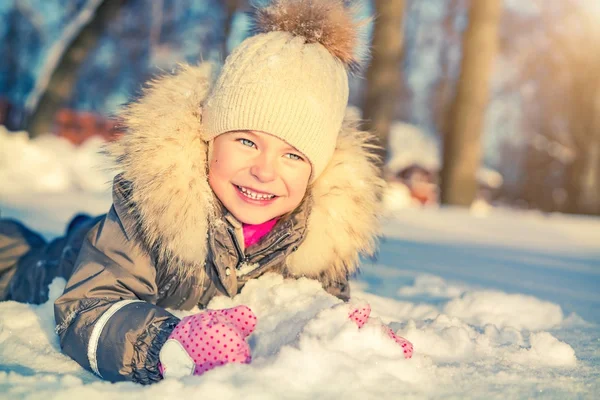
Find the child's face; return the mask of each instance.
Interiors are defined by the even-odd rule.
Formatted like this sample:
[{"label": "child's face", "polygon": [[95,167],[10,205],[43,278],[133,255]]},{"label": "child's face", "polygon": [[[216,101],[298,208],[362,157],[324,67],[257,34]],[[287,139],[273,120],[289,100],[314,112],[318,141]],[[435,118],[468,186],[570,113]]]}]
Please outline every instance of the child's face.
[{"label": "child's face", "polygon": [[304,155],[283,140],[262,132],[248,131],[235,131],[220,135],[214,139],[211,159],[209,166],[209,185],[228,211],[242,223],[251,224],[259,224],[292,211],[300,204],[305,194],[311,173],[311,165]]}]

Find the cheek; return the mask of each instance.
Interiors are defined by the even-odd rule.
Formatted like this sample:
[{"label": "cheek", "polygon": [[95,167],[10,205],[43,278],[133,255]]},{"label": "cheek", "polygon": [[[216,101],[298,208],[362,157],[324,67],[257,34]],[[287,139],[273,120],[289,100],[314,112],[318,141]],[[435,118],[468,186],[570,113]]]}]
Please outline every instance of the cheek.
[{"label": "cheek", "polygon": [[291,198],[295,201],[296,205],[300,203],[304,197],[307,190],[309,175],[310,177],[310,173],[305,173],[305,171],[300,172],[302,173],[295,174],[295,176],[288,180],[289,184],[288,187],[290,192]]},{"label": "cheek", "polygon": [[221,162],[217,159],[213,159],[209,165],[208,176],[208,180],[209,184],[212,189],[218,196],[220,192],[221,187],[223,187],[226,181],[227,176],[227,172],[224,166],[225,164]]},{"label": "cheek", "polygon": [[217,184],[219,180],[216,178],[214,169],[213,168],[209,168],[208,177],[208,181],[209,185],[213,191],[218,197],[218,191],[219,189]]},{"label": "cheek", "polygon": [[224,155],[219,152],[215,152],[212,157],[209,164],[209,178],[212,177],[213,179],[220,178],[220,179],[228,177],[231,173],[232,165],[232,159]]}]

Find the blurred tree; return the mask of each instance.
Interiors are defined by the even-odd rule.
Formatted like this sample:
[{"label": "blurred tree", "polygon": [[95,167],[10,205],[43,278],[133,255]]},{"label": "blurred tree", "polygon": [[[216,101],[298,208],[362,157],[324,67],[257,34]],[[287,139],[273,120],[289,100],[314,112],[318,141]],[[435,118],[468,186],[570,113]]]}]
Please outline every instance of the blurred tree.
[{"label": "blurred tree", "polygon": [[441,173],[441,203],[446,204],[469,206],[475,198],[477,189],[476,173],[479,167],[482,152],[480,140],[484,117],[489,95],[489,84],[498,43],[498,29],[502,8],[502,0],[471,0],[469,11],[469,23],[463,39],[463,52],[459,82],[450,113],[448,127],[444,138],[443,165]]},{"label": "blurred tree", "polygon": [[365,93],[362,106],[365,129],[371,130],[376,133],[381,148],[379,156],[384,163],[387,158],[387,149],[390,127],[393,119],[400,81],[400,71],[398,67],[402,57],[403,33],[404,0],[374,0],[375,10],[376,15],[373,29],[372,48],[372,58],[366,73]]},{"label": "blurred tree", "polygon": [[119,12],[102,33],[95,50],[90,53],[79,71],[76,86],[67,106],[77,110],[89,110],[105,115],[115,115],[127,103],[138,96],[147,81],[155,76],[175,71],[181,63],[196,64],[203,61],[220,61],[224,35],[225,3],[221,0],[188,0],[168,1],[164,0],[152,1],[150,8],[147,0],[127,0],[122,6]]},{"label": "blurred tree", "polygon": [[522,194],[525,201],[532,207],[548,211],[588,214],[600,214],[600,73],[600,31],[597,20],[598,15],[591,14],[584,3],[576,4],[570,3],[557,10],[543,10],[543,40],[538,41],[539,50],[535,55],[528,51],[522,66],[521,79],[530,83],[527,87],[524,107],[525,111],[526,140]]},{"label": "blurred tree", "polygon": [[6,103],[6,109],[5,120],[1,122],[12,130],[23,130],[24,110],[22,102],[27,93],[34,86],[35,78],[31,71],[30,66],[39,63],[39,58],[37,52],[42,43],[45,32],[45,26],[40,20],[40,15],[35,8],[24,2],[15,2],[13,6],[3,8],[0,14],[0,53],[3,61],[0,65],[0,95]]},{"label": "blurred tree", "polygon": [[[554,49],[563,55],[566,66],[562,71],[565,75],[565,99],[563,111],[574,157],[567,165],[565,173],[565,181],[566,201],[563,211],[569,213],[600,214],[600,49],[600,30],[596,21],[584,11],[576,15],[569,34],[559,31],[553,41],[555,44]],[[584,41],[586,46],[580,46]]]},{"label": "blurred tree", "polygon": [[440,49],[440,53],[439,75],[432,90],[432,118],[437,132],[446,132],[448,128],[448,122],[451,101],[456,87],[456,77],[453,70],[452,53],[460,49],[460,32],[457,26],[457,20],[462,14],[463,5],[461,0],[448,0],[446,5],[447,9],[444,17],[442,23],[444,46]]},{"label": "blurred tree", "polygon": [[227,38],[230,36],[232,29],[233,22],[236,12],[244,7],[244,9],[247,5],[247,0],[225,0],[224,3],[225,10],[224,33],[224,37],[225,39],[222,43],[221,57],[224,61],[228,54],[228,42]]},{"label": "blurred tree", "polygon": [[[27,130],[32,138],[51,131],[54,117],[59,109],[70,97],[77,80],[77,71],[97,42],[99,37],[106,25],[118,12],[124,0],[113,0],[95,1],[88,2],[92,7],[83,9],[79,15],[84,23],[78,24],[76,19],[71,30],[65,29],[65,49],[57,63],[49,66],[56,66],[46,71],[47,76],[38,79],[39,83],[48,78],[47,85],[37,86],[38,96],[32,96],[32,104],[26,104],[29,114],[27,124]],[[91,18],[87,19],[85,13],[92,11]]]}]

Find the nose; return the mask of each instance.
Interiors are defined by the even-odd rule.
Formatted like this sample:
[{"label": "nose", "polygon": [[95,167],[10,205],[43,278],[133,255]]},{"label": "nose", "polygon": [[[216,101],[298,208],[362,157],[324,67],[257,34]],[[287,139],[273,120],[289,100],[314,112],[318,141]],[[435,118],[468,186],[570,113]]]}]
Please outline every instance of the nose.
[{"label": "nose", "polygon": [[250,169],[251,174],[258,180],[261,182],[269,182],[274,180],[277,176],[277,169],[275,157],[271,155],[266,152],[261,152],[261,154],[256,157]]}]

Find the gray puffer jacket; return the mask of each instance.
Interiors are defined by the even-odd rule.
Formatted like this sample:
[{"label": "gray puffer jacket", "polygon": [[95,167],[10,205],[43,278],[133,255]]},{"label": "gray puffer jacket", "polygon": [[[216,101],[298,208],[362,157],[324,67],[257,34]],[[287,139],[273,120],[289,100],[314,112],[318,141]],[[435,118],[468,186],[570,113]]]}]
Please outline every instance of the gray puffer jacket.
[{"label": "gray puffer jacket", "polygon": [[113,183],[113,207],[85,236],[64,292],[55,302],[56,328],[63,350],[85,368],[110,381],[128,380],[146,384],[161,380],[157,367],[159,350],[179,320],[164,308],[190,309],[197,305],[204,308],[215,295],[235,296],[247,281],[271,270],[290,278],[307,277],[320,281],[326,290],[343,299],[349,298],[347,278],[356,271],[360,254],[370,254],[374,249],[378,230],[379,200],[383,185],[369,145],[370,135],[355,128],[355,123],[346,120],[340,133],[333,158],[323,174],[312,184],[299,208],[278,222],[271,232],[257,244],[245,250],[240,224],[220,206],[207,182],[207,143],[203,137],[201,104],[210,87],[211,65],[203,64],[193,67],[184,65],[178,73],[153,81],[139,100],[129,106],[122,116],[129,131],[108,149],[121,171]]}]

